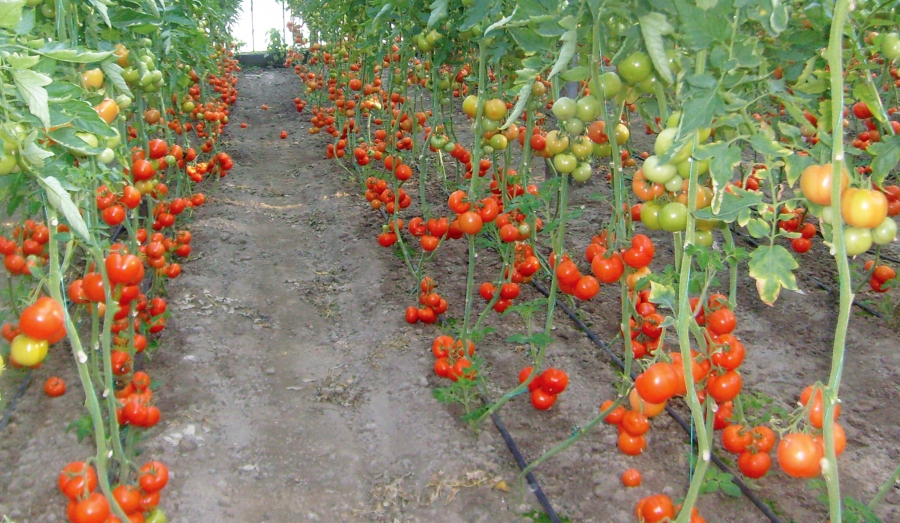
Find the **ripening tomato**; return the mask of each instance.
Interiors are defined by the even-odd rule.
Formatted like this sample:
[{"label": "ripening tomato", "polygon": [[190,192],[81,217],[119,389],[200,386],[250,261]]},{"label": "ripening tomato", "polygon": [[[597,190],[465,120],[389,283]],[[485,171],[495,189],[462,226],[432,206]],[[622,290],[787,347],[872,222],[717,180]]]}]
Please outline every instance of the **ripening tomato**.
[{"label": "ripening tomato", "polygon": [[678,375],[669,363],[661,362],[657,362],[649,367],[644,372],[639,375],[635,381],[635,388],[641,399],[652,404],[659,404],[665,402],[676,394],[678,386]]},{"label": "ripening tomato", "polygon": [[45,382],[43,390],[47,396],[52,398],[62,396],[66,391],[66,384],[63,379],[54,376],[47,379]]},{"label": "ripening tomato", "polygon": [[547,410],[551,408],[557,399],[557,395],[548,392],[541,388],[532,389],[530,397],[533,407],[538,410]]},{"label": "ripening tomato", "polygon": [[642,478],[641,474],[636,468],[631,468],[624,471],[621,477],[621,480],[624,486],[629,487],[636,487],[640,486],[642,482]]},{"label": "ripening tomato", "polygon": [[[607,424],[617,425],[621,423],[624,418],[624,416],[627,411],[624,406],[620,405],[608,413],[604,420]],[[612,400],[606,400],[601,404],[600,411],[601,413],[610,409],[615,402]]]},{"label": "ripening tomato", "polygon": [[849,226],[867,229],[871,229],[880,225],[887,217],[888,203],[884,193],[876,190],[868,189],[848,188],[841,196],[841,216]]},{"label": "ripening tomato", "polygon": [[19,318],[19,328],[23,334],[36,340],[49,340],[65,329],[65,315],[62,306],[52,298],[43,295],[33,304],[23,310]]},{"label": "ripening tomato", "polygon": [[641,436],[647,433],[650,428],[649,419],[643,414],[637,411],[631,410],[625,412],[621,425],[624,430],[633,436]]},{"label": "ripening tomato", "polygon": [[564,392],[568,384],[568,374],[561,370],[552,367],[545,370],[542,374],[540,387],[545,391],[550,394],[556,395]]},{"label": "ripening tomato", "polygon": [[767,452],[761,452],[743,451],[740,455],[737,461],[738,467],[745,476],[753,479],[757,479],[766,475],[771,466],[771,458]]},{"label": "ripening tomato", "polygon": [[164,464],[158,461],[150,461],[143,465],[140,469],[139,483],[142,490],[147,493],[154,493],[163,489],[167,484],[169,477],[168,469]]},{"label": "ripening tomato", "polygon": [[471,211],[466,211],[458,216],[459,227],[462,232],[469,235],[477,234],[481,229],[483,225],[483,221],[481,217],[478,213]]},{"label": "ripening tomato", "polygon": [[643,498],[638,503],[636,507],[636,514],[641,523],[659,523],[665,520],[674,520],[675,516],[675,508],[671,499],[667,495],[659,494]]},{"label": "ripening tomato", "polygon": [[748,428],[739,424],[729,424],[722,432],[721,436],[723,447],[729,452],[736,454],[742,453],[753,443],[753,436]]},{"label": "ripening tomato", "polygon": [[[816,204],[826,206],[831,204],[831,194],[833,171],[833,165],[830,163],[822,165],[812,165],[808,167],[801,173],[800,182],[800,188],[803,194],[807,199]],[[845,168],[842,167],[840,187],[841,193],[845,191],[849,184],[849,176]]]},{"label": "ripening tomato", "polygon": [[736,326],[736,315],[729,309],[724,307],[706,316],[706,324],[708,330],[715,335],[718,336],[732,333]]},{"label": "ripening tomato", "polygon": [[95,471],[92,466],[88,466],[83,462],[71,462],[63,468],[58,477],[58,487],[63,494],[71,500],[75,500],[93,491],[97,486],[97,476]]},{"label": "ripening tomato", "polygon": [[646,440],[644,436],[634,436],[625,431],[621,431],[618,436],[617,445],[621,452],[630,456],[636,456],[641,454],[646,448]]},{"label": "ripening tomato", "polygon": [[47,340],[39,340],[31,338],[21,333],[12,340],[10,351],[10,358],[20,365],[26,367],[33,367],[41,363],[45,358],[48,351],[49,345]]},{"label": "ripening tomato", "polygon": [[711,373],[708,379],[706,389],[708,394],[719,403],[733,400],[740,392],[742,387],[742,378],[735,370],[730,370],[722,374]]},{"label": "ripening tomato", "polygon": [[94,492],[84,499],[76,501],[70,517],[72,523],[103,523],[110,514],[110,508],[108,500],[102,493]]},{"label": "ripening tomato", "polygon": [[778,446],[777,455],[779,465],[785,473],[793,477],[802,478],[813,478],[819,475],[821,471],[820,461],[824,454],[824,450],[810,435],[803,433],[792,433],[783,437]]}]

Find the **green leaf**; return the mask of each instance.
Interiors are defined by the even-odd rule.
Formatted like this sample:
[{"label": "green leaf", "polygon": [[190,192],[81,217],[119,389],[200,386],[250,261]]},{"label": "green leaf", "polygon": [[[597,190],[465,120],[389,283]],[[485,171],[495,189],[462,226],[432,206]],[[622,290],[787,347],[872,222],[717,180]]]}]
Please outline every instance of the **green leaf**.
[{"label": "green leaf", "polygon": [[73,127],[80,131],[83,131],[109,138],[115,137],[116,133],[106,122],[101,119],[94,108],[87,102],[80,100],[69,100],[54,105],[54,108],[62,111],[67,115],[72,117],[70,121]]},{"label": "green leaf", "polygon": [[428,7],[431,7],[431,13],[427,22],[426,31],[431,29],[441,20],[447,16],[449,0],[436,0]]},{"label": "green leaf", "polygon": [[657,282],[651,281],[650,284],[651,288],[650,297],[650,301],[655,304],[662,305],[674,311],[677,308],[675,304],[677,299],[675,288],[671,286],[662,284]]},{"label": "green leaf", "polygon": [[721,220],[729,223],[739,219],[743,215],[751,209],[757,207],[763,200],[763,194],[751,191],[747,191],[734,187],[731,192],[720,191],[719,193],[722,197],[717,209],[714,210],[712,206],[694,211],[694,216],[699,219],[712,220],[712,219]]},{"label": "green leaf", "polygon": [[52,82],[51,78],[41,73],[25,69],[13,69],[12,75],[15,82],[26,103],[29,107],[30,112],[42,122],[45,128],[50,126],[50,121],[47,91],[43,88]]},{"label": "green leaf", "polygon": [[531,28],[525,27],[513,27],[508,30],[513,38],[525,53],[542,53],[552,45],[552,40],[539,34]]},{"label": "green leaf", "polygon": [[92,243],[86,224],[80,213],[78,208],[74,203],[69,193],[64,189],[56,178],[50,177],[43,178],[37,175],[37,180],[44,189],[49,203],[60,212],[64,215],[72,231],[79,235],[87,242]]},{"label": "green leaf", "polygon": [[107,80],[111,82],[120,92],[126,94],[130,97],[134,97],[122,75],[124,69],[111,59],[102,63],[101,66],[106,76]]},{"label": "green leaf", "polygon": [[697,0],[697,6],[703,10],[707,10],[712,8],[716,6],[717,2],[717,0]]},{"label": "green leaf", "polygon": [[734,167],[740,163],[741,159],[741,152],[740,148],[734,145],[729,145],[725,150],[723,154],[718,154],[711,159],[709,168],[713,184],[714,197],[712,204],[712,212],[719,214],[721,202],[722,203],[725,185],[731,180],[734,174]]},{"label": "green leaf", "polygon": [[458,28],[459,31],[466,31],[470,29],[475,25],[485,19],[488,15],[491,9],[493,2],[487,1],[479,1],[481,2],[476,2],[466,10],[466,18]]},{"label": "green leaf", "polygon": [[64,128],[56,129],[48,133],[50,138],[69,149],[78,153],[86,155],[97,155],[104,151],[104,147],[92,147],[86,142],[76,135],[77,130],[69,126]]},{"label": "green leaf", "polygon": [[720,482],[720,488],[722,492],[729,496],[739,498],[743,495],[740,489],[733,481],[730,480],[726,481],[724,480]]},{"label": "green leaf", "polygon": [[13,54],[6,58],[10,65],[15,69],[29,69],[37,65],[40,60],[40,56],[28,55],[23,55]]},{"label": "green leaf", "polygon": [[874,90],[874,86],[870,83],[861,81],[856,84],[853,90],[853,95],[856,99],[864,102],[867,106],[873,117],[883,123],[886,121],[881,106],[878,96],[878,93]]},{"label": "green leaf", "polygon": [[752,218],[747,224],[748,233],[754,238],[760,238],[767,237],[771,231],[769,224],[764,220],[760,218]]},{"label": "green leaf", "polygon": [[568,82],[576,82],[586,80],[590,75],[590,69],[586,66],[578,66],[565,71],[561,76],[562,79]]},{"label": "green leaf", "polygon": [[684,135],[701,128],[707,128],[711,126],[717,109],[722,108],[722,101],[716,89],[703,89],[693,93],[691,97],[684,104],[681,126],[681,134]]},{"label": "green leaf", "polygon": [[577,42],[577,29],[572,29],[565,32],[560,38],[562,44],[558,58],[547,78],[552,78],[566,68],[568,68],[571,60],[575,53]]},{"label": "green leaf", "polygon": [[55,154],[38,146],[33,139],[30,139],[25,145],[23,149],[24,159],[30,164],[37,167],[44,167],[44,159],[54,156]]},{"label": "green leaf", "polygon": [[15,33],[20,36],[31,34],[35,26],[35,16],[36,10],[26,10],[22,15],[15,29]]},{"label": "green leaf", "polygon": [[89,0],[90,2],[101,16],[105,24],[109,27],[111,27],[111,22],[108,15],[108,9],[106,3],[102,0]]},{"label": "green leaf", "polygon": [[22,16],[22,10],[25,4],[25,0],[0,0],[0,27],[11,29],[16,28]]},{"label": "green leaf", "polygon": [[887,176],[894,168],[900,160],[900,135],[884,136],[880,142],[872,143],[867,150],[874,157],[871,165],[873,182],[880,187]]},{"label": "green leaf", "polygon": [[754,150],[765,156],[778,157],[784,157],[792,155],[793,152],[776,141],[761,133],[759,133],[752,136],[750,143]]},{"label": "green leaf", "polygon": [[803,171],[807,167],[811,165],[815,162],[813,158],[809,156],[803,156],[795,154],[787,157],[785,160],[785,171],[787,179],[789,185],[792,186],[796,183]]},{"label": "green leaf", "polygon": [[99,62],[113,55],[112,51],[103,52],[99,51],[92,51],[77,47],[69,47],[63,43],[49,45],[34,52],[56,60],[74,63],[90,63]]},{"label": "green leaf", "polygon": [[[527,104],[531,98],[531,93],[534,83],[533,81],[537,74],[537,71],[527,69],[518,71],[520,80],[525,80],[520,90],[517,94],[518,98],[517,102],[507,120],[502,127],[504,129],[515,122],[523,112]],[[523,72],[525,73],[523,77]]]},{"label": "green leaf", "polygon": [[516,13],[517,8],[514,8],[513,12],[508,16],[502,18],[496,22],[487,27],[484,32],[485,36],[489,36],[491,32],[492,33],[502,28],[511,21],[514,17]]},{"label": "green leaf", "polygon": [[666,84],[671,84],[674,79],[668,63],[668,58],[665,53],[665,49],[663,36],[670,34],[674,31],[674,27],[669,23],[665,15],[658,13],[652,13],[639,18],[639,22],[644,39],[646,48],[658,74],[664,80]]},{"label": "green leaf", "polygon": [[781,245],[762,245],[751,253],[749,263],[749,275],[755,279],[758,292],[762,301],[771,307],[777,299],[781,289],[797,290],[796,280],[792,271],[797,268],[798,264],[792,255]]},{"label": "green leaf", "polygon": [[392,2],[386,3],[374,17],[370,25],[369,24],[370,31],[374,31],[375,28],[378,27],[378,21],[384,16],[392,10],[393,6]]}]

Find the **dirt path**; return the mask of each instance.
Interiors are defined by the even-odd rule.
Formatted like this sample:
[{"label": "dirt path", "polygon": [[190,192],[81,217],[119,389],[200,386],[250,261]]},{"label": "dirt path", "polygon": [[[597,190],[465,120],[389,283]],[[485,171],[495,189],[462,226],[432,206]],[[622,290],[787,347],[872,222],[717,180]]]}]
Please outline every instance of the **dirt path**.
[{"label": "dirt path", "polygon": [[[408,327],[384,300],[382,288],[405,284],[407,279],[393,273],[392,254],[372,241],[373,219],[352,184],[321,158],[289,100],[299,84],[287,70],[244,75],[240,102],[231,117],[234,123],[248,122],[246,130],[232,125],[226,140],[236,165],[192,227],[199,254],[172,288],[171,303],[179,319],[162,340],[165,348],[153,367],[162,371],[166,386],[160,397],[162,411],[170,414],[162,437],[150,441],[149,452],[167,461],[176,472],[169,506],[175,521],[514,521],[517,516],[509,509],[532,499],[491,488],[502,478],[511,483],[516,472],[507,463],[506,449],[490,450],[501,441],[492,426],[477,440],[432,399],[428,376],[430,333]],[[282,129],[291,133],[287,141],[277,138]],[[438,493],[431,483],[445,484]]]}]

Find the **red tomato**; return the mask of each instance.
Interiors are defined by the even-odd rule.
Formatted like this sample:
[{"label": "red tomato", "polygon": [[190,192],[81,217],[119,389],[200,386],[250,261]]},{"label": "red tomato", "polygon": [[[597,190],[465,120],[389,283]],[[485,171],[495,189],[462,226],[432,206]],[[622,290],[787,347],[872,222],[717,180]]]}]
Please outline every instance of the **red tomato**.
[{"label": "red tomato", "polygon": [[790,476],[800,478],[813,478],[819,475],[821,471],[820,461],[824,454],[824,449],[810,435],[803,433],[792,433],[785,436],[778,445],[777,454],[779,466]]}]

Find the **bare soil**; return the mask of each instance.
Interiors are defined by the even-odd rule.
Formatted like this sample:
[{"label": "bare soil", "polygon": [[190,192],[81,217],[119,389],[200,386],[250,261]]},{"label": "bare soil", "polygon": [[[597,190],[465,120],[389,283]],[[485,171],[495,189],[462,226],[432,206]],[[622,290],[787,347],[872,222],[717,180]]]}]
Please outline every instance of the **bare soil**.
[{"label": "bare soil", "polygon": [[[439,328],[404,323],[403,310],[414,302],[414,283],[400,259],[374,241],[383,221],[360,196],[360,186],[323,155],[325,137],[308,135],[308,118],[295,112],[291,99],[299,94],[299,83],[289,70],[245,71],[224,144],[236,166],[215,188],[206,188],[210,203],[197,211],[192,224],[194,255],[168,290],[173,317],[146,369],[162,385],[156,396],[164,418],[142,444],[145,458],[166,461],[173,475],[161,504],[173,522],[286,522],[306,521],[529,522],[525,514],[539,507],[530,491],[515,480],[519,471],[494,426],[487,423],[477,435],[459,420],[461,408],[436,403],[431,389],[447,384],[433,375],[430,346]],[[633,505],[643,496],[661,492],[682,496],[689,480],[687,436],[666,416],[654,419],[647,451],[636,459],[617,451],[615,429],[604,424],[535,472],[557,512],[577,522],[633,522]],[[819,244],[804,259],[798,282],[802,292],[784,292],[773,308],[759,303],[752,280],[741,280],[738,331],[749,353],[742,369],[746,390],[762,393],[790,410],[804,386],[827,378],[837,301],[808,278],[834,283],[831,259]],[[20,522],[65,521],[65,504],[55,478],[63,464],[90,456],[93,448],[63,430],[80,412],[82,399],[69,355],[58,349],[39,371],[0,437],[0,512]],[[848,448],[839,461],[843,494],[868,501],[899,460],[900,336],[885,320],[857,314],[852,318],[841,398]],[[549,412],[536,412],[525,395],[512,400],[500,413],[528,459],[535,459],[596,415],[600,402],[615,395],[616,368],[562,313],[558,313],[548,364],[568,371],[571,385]],[[494,396],[513,387],[528,355],[505,338],[522,328],[518,318],[491,316],[487,323],[497,330],[479,345]],[[820,523],[828,518],[817,492],[775,470],[754,485],[785,522]],[[466,252],[462,242],[450,242],[428,271],[450,304],[450,317],[461,317],[464,298]],[[572,204],[584,207],[584,216],[573,225],[569,249],[580,253],[609,213],[589,196],[610,191],[603,176],[573,189]],[[702,497],[699,509],[709,522],[759,522],[767,520],[746,500],[718,492]],[[612,339],[617,329],[618,297],[606,288],[594,301],[578,304],[582,315],[602,339]],[[73,389],[59,400],[46,398],[38,386],[52,373],[65,377]],[[878,512],[883,521],[900,521],[900,493],[893,489]],[[484,251],[476,281],[492,278],[500,269],[499,259]],[[618,478],[630,466],[643,472],[644,485],[625,490]],[[8,370],[1,383],[4,398],[11,398],[24,374]],[[671,260],[671,238],[654,232],[659,260]],[[540,296],[527,286],[520,301]]]}]

